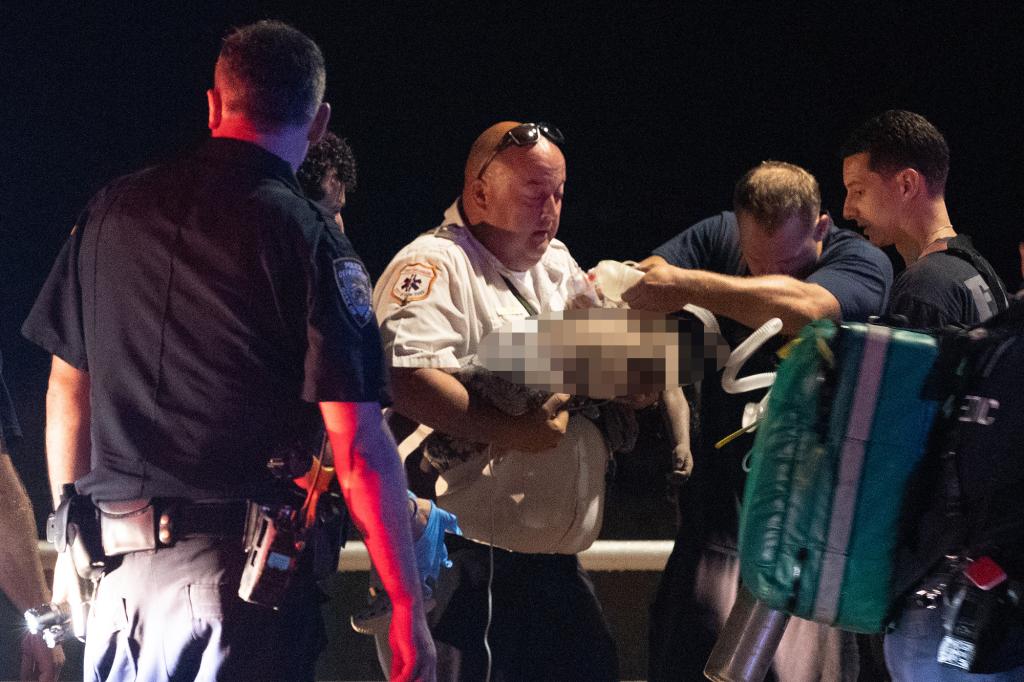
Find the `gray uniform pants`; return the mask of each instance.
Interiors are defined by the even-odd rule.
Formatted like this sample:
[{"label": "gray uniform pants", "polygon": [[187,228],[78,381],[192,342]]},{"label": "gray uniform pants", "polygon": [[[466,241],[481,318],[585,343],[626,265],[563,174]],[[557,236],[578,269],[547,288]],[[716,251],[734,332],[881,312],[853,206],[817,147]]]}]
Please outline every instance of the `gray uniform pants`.
[{"label": "gray uniform pants", "polygon": [[[735,601],[739,582],[739,561],[735,551],[713,545],[687,552],[685,543],[677,543],[665,571],[656,601],[652,609],[652,654],[650,664],[650,680],[706,680],[702,671],[716,639]],[[773,662],[772,671],[779,682],[851,682],[857,679],[859,668],[857,642],[854,634],[794,617],[789,622]]]},{"label": "gray uniform pants", "polygon": [[125,555],[120,566],[102,578],[89,620],[83,667],[85,680],[314,680],[316,656],[325,644],[319,594],[312,579],[305,579],[292,590],[292,598],[279,611],[243,602],[237,595],[240,572],[245,558],[239,542],[210,538],[192,538],[177,543],[174,547]]}]

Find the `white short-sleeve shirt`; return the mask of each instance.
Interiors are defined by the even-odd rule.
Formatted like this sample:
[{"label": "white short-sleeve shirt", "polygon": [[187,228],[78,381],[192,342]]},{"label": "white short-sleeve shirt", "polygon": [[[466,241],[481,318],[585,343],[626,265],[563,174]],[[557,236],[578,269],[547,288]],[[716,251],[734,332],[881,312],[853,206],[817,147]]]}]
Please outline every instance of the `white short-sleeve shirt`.
[{"label": "white short-sleeve shirt", "polygon": [[[561,241],[552,240],[541,261],[525,272],[510,271],[474,237],[465,225],[457,201],[445,213],[442,225],[416,238],[396,255],[378,281],[372,297],[386,353],[393,367],[456,370],[471,362],[484,336],[511,320],[530,316],[526,307],[509,288],[503,277],[512,282],[519,294],[539,312],[564,310],[573,296],[584,289],[586,276]],[[439,486],[439,503],[458,514],[466,537],[521,552],[577,553],[591,544],[600,529],[604,491],[604,474],[609,454],[599,430],[586,418],[575,414],[560,445],[547,453],[504,452],[499,461],[470,460],[445,472]]]},{"label": "white short-sleeve shirt", "polygon": [[453,370],[465,365],[476,352],[482,338],[511,319],[523,319],[530,314],[501,277],[509,279],[522,296],[540,312],[563,310],[586,276],[561,241],[553,240],[540,262],[525,272],[509,271],[465,227],[456,202],[445,212],[443,224],[417,238],[398,253],[381,276],[374,291],[373,302],[388,357],[393,367],[431,367]]}]

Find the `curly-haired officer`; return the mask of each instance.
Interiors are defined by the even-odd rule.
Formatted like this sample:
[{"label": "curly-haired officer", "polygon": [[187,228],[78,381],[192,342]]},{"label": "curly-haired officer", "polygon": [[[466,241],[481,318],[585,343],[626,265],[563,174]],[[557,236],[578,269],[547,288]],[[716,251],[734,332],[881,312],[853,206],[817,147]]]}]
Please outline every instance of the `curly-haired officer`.
[{"label": "curly-haired officer", "polygon": [[357,166],[353,152],[346,139],[328,131],[319,142],[310,146],[307,156],[297,171],[296,176],[305,194],[319,204],[334,220],[343,232],[344,224],[341,213],[347,202],[347,193],[355,192],[357,181]]}]

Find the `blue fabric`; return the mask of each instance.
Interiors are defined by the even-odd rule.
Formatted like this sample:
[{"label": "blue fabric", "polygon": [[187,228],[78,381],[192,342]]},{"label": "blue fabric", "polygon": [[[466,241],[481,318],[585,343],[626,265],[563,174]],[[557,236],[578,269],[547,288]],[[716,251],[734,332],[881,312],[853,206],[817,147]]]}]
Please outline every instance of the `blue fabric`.
[{"label": "blue fabric", "polygon": [[884,647],[886,664],[894,682],[1024,682],[1024,629],[1019,625],[1012,626],[991,662],[993,670],[1000,671],[985,674],[971,673],[937,663],[936,658],[939,644],[944,634],[941,609],[909,608],[902,614],[895,630],[885,636]]},{"label": "blue fabric", "polygon": [[[424,597],[430,596],[431,589],[430,585],[435,584],[442,567],[448,568],[452,566],[444,541],[445,533],[462,534],[455,515],[438,507],[431,500],[431,508],[426,527],[422,535],[416,542],[414,548],[418,570],[424,585]],[[410,490],[407,495],[415,503],[417,498]]]}]

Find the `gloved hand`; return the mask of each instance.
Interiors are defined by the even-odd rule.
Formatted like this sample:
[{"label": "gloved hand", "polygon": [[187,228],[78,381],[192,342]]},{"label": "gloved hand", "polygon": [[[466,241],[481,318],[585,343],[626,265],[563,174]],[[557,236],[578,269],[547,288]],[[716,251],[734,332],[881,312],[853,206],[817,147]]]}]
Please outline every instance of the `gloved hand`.
[{"label": "gloved hand", "polygon": [[[459,527],[455,515],[438,507],[431,501],[429,515],[424,529],[421,536],[416,541],[414,547],[418,569],[424,586],[424,599],[429,598],[432,593],[432,587],[436,582],[442,567],[451,567],[443,536],[448,532],[461,535],[462,531]],[[417,499],[411,490],[408,494],[415,504]]]},{"label": "gloved hand", "polygon": [[[424,608],[428,613],[434,606],[432,594],[441,569],[451,567],[444,541],[444,533],[463,534],[454,515],[436,506],[432,501],[419,499],[409,490],[408,496],[417,511],[413,517],[414,551],[422,585]],[[351,617],[352,628],[361,634],[374,635],[386,632],[389,626],[392,610],[390,599],[384,590],[375,569],[371,565],[368,605]]]}]

